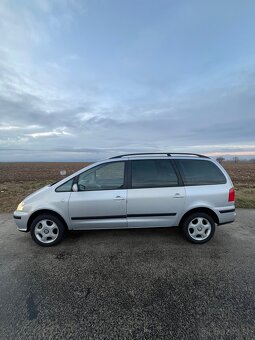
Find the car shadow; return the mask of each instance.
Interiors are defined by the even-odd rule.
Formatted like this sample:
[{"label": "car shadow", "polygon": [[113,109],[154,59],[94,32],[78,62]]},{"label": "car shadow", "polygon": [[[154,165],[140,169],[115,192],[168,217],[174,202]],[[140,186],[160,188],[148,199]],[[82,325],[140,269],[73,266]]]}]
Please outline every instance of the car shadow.
[{"label": "car shadow", "polygon": [[83,239],[99,241],[116,240],[122,241],[120,240],[128,241],[126,240],[135,241],[145,241],[154,240],[154,241],[163,239],[181,242],[179,241],[185,240],[179,227],[160,228],[144,228],[134,229],[136,228],[128,229],[114,229],[100,230],[68,231],[67,236],[66,234],[65,242],[71,242],[69,243],[77,242]]}]

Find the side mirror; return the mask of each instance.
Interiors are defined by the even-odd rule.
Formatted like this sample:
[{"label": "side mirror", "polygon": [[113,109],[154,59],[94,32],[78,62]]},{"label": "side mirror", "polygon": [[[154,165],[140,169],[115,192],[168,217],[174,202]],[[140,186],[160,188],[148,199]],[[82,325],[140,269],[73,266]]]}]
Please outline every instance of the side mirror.
[{"label": "side mirror", "polygon": [[78,185],[77,184],[73,184],[72,189],[73,192],[78,192]]}]

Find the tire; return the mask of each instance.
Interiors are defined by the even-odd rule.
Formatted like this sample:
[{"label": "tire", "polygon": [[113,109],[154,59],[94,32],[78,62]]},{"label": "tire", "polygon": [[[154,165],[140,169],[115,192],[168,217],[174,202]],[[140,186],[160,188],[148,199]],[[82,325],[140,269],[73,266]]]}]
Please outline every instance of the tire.
[{"label": "tire", "polygon": [[188,240],[193,243],[198,244],[202,244],[208,242],[213,236],[215,232],[215,223],[212,217],[209,215],[203,212],[197,212],[188,216],[184,221],[182,228],[183,233]]},{"label": "tire", "polygon": [[65,232],[65,227],[62,221],[56,216],[52,214],[44,214],[37,216],[33,221],[31,225],[30,231],[32,239],[38,244],[41,246],[46,247],[53,246],[59,243],[60,243],[64,236]]}]

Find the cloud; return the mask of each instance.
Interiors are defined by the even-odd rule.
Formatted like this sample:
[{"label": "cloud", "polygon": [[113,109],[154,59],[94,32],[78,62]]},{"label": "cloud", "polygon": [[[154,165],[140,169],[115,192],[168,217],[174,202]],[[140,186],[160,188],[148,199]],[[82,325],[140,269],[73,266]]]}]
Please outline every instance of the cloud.
[{"label": "cloud", "polygon": [[26,130],[35,129],[39,129],[42,128],[38,125],[33,125],[21,126],[4,124],[0,124],[0,131],[18,130]]},{"label": "cloud", "polygon": [[25,134],[25,136],[29,136],[34,138],[47,137],[51,137],[68,136],[72,134],[68,132],[67,132],[65,127],[63,128],[57,128],[51,131],[40,132],[36,132],[27,134]]},{"label": "cloud", "polygon": [[[60,95],[61,105],[57,105],[55,89],[48,88],[45,93],[38,83],[26,75],[23,83],[30,84],[23,88],[17,84],[22,84],[22,74],[17,74],[18,82],[11,83],[9,79],[3,77],[1,87],[10,89],[7,96],[4,91],[0,93],[0,111],[1,119],[0,132],[0,143],[13,149],[15,145],[23,150],[23,157],[33,158],[30,145],[32,142],[32,150],[37,150],[45,161],[48,156],[42,150],[40,140],[43,140],[43,148],[53,153],[57,159],[69,159],[70,155],[74,159],[80,160],[83,154],[91,160],[121,153],[145,151],[196,151],[199,146],[200,152],[215,155],[226,153],[231,154],[237,151],[242,155],[248,150],[247,156],[252,156],[254,150],[247,146],[254,138],[254,132],[255,120],[253,114],[253,109],[255,102],[255,96],[252,89],[244,91],[242,82],[249,82],[249,76],[233,89],[222,96],[222,90],[213,90],[207,89],[202,97],[200,92],[184,95],[170,101],[140,103],[136,102],[119,105],[102,105],[102,102],[86,103],[81,100],[74,103],[69,101],[69,96]],[[0,159],[5,160],[10,158],[2,152]],[[21,154],[13,151],[14,161],[16,156]],[[12,69],[12,78],[16,78]],[[239,114],[241,108],[244,115]],[[221,143],[215,145],[216,140]],[[48,97],[47,91],[51,92]]]},{"label": "cloud", "polygon": [[[176,18],[174,8],[160,14],[161,21],[146,13],[141,17],[132,10],[132,18],[121,18],[112,6],[111,11],[97,11],[94,3],[80,1],[38,0],[12,6],[5,0],[0,3],[0,54],[0,143],[1,149],[0,160],[34,160],[34,154],[40,160],[79,160],[87,158],[93,160],[122,153],[145,151],[184,151],[217,154],[232,154],[255,155],[255,118],[254,114],[255,98],[254,63],[240,55],[236,60],[223,59],[219,62],[217,48],[205,51],[215,38],[210,27],[205,26],[213,40],[203,41],[202,34],[195,34],[207,21],[210,10],[202,8],[199,17],[205,16],[201,22],[197,22],[198,14],[189,5],[185,13],[187,22],[178,23],[183,13],[183,4],[178,7]],[[125,31],[124,23],[134,18],[134,25]],[[189,57],[188,52],[193,41],[198,49]],[[161,6],[156,6],[155,11],[159,11]],[[220,23],[224,18],[220,12]],[[195,35],[190,37],[189,30]],[[173,20],[169,23],[169,14]],[[199,52],[204,57],[199,59]],[[144,17],[146,22],[140,22]]]},{"label": "cloud", "polygon": [[255,150],[251,151],[238,151],[224,152],[211,152],[207,153],[207,155],[212,157],[225,156],[225,157],[236,156],[250,158],[254,158],[255,154]]}]

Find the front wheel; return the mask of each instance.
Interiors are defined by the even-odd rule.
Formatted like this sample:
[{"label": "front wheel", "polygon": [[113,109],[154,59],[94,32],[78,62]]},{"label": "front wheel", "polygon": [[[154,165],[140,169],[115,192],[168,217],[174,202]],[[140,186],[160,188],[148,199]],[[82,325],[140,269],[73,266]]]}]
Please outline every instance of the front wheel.
[{"label": "front wheel", "polygon": [[65,227],[63,223],[59,218],[54,215],[48,214],[44,214],[40,215],[34,219],[31,225],[30,231],[32,239],[38,244],[45,247],[50,246],[52,246],[58,244],[63,238],[65,231]]},{"label": "front wheel", "polygon": [[187,239],[193,243],[200,244],[208,242],[213,236],[215,232],[215,223],[212,217],[209,215],[205,213],[196,212],[188,216],[185,220],[182,227],[182,230]]}]

